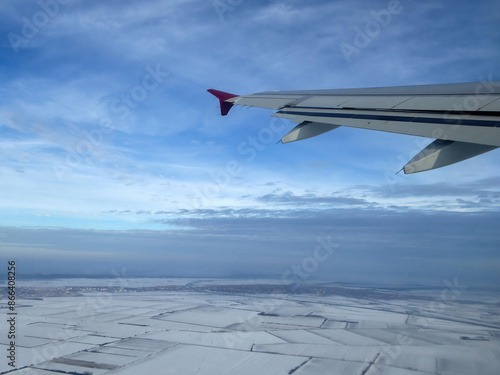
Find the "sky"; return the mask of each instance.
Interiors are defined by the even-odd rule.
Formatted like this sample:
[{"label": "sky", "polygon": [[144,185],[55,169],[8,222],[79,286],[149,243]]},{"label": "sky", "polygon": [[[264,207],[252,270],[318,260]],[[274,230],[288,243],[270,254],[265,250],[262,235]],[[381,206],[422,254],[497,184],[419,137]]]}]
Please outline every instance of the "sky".
[{"label": "sky", "polygon": [[[466,285],[496,285],[500,282],[499,223],[500,215],[500,152],[496,151],[445,168],[414,175],[394,174],[432,140],[422,138],[341,127],[322,136],[290,144],[276,144],[295,124],[271,117],[272,110],[234,107],[228,117],[221,117],[216,99],[205,91],[212,88],[242,95],[261,91],[348,88],[499,80],[500,38],[500,4],[496,1],[402,1],[154,0],[83,0],[18,1],[0,3],[0,263],[15,258],[20,274],[112,275],[117,272],[133,276],[212,277],[266,277],[298,282],[313,280],[397,285],[406,283],[437,284],[456,278]],[[379,25],[362,46],[356,44],[358,34],[375,23]]]}]

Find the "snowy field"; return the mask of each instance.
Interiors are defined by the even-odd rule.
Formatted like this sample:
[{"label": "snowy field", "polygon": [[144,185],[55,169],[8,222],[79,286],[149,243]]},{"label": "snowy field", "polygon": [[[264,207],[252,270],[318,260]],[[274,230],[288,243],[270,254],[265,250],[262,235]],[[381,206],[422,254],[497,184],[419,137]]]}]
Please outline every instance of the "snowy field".
[{"label": "snowy field", "polygon": [[[222,294],[208,291],[211,284],[219,286],[231,284],[229,280],[195,282],[205,288],[182,291],[148,291],[137,293],[119,293],[92,292],[78,297],[54,297],[39,299],[19,299],[17,310],[16,370],[8,366],[6,356],[8,345],[5,300],[0,301],[0,348],[3,354],[0,359],[0,373],[29,375],[82,374],[201,374],[252,374],[267,375],[352,374],[356,375],[483,374],[499,375],[500,369],[500,296],[492,292],[458,291],[450,287],[423,291],[413,290],[401,293],[405,298],[359,299],[332,295],[324,296],[304,294]],[[193,280],[140,279],[127,281],[130,286],[193,285]],[[99,279],[44,282],[47,287],[99,285]],[[239,281],[234,285],[246,285]]]}]

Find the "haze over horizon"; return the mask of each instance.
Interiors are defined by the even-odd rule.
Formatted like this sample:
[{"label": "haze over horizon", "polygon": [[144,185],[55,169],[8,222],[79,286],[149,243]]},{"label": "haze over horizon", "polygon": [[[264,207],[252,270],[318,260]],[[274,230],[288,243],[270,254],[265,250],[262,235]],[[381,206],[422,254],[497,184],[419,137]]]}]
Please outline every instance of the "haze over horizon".
[{"label": "haze over horizon", "polygon": [[[500,3],[490,0],[476,2],[458,1],[278,1],[113,1],[47,0],[40,2],[23,1],[1,3],[0,86],[0,264],[16,258],[20,274],[112,275],[113,269],[140,276],[209,277],[270,277],[280,279],[287,271],[304,280],[348,282],[439,284],[457,277],[463,285],[499,286],[500,152],[496,151],[445,168],[414,175],[394,174],[432,140],[342,127],[319,137],[281,146],[275,143],[295,125],[272,117],[269,110],[234,108],[227,117],[220,117],[217,100],[205,91],[210,88],[241,94],[272,90],[297,90],[409,85],[500,80],[497,74],[500,55]],[[364,45],[356,44],[360,33],[375,22],[379,26]]]}]

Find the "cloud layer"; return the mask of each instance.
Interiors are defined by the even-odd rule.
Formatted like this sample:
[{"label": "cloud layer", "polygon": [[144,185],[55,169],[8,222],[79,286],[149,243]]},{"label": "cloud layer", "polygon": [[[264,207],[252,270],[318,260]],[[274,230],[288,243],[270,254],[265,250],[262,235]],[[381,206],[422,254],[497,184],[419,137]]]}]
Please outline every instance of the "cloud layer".
[{"label": "cloud layer", "polygon": [[[65,264],[69,272],[78,272],[78,264],[86,264],[86,273],[107,273],[111,267],[127,266],[136,273],[174,274],[180,269],[187,275],[277,275],[308,255],[318,236],[332,235],[342,248],[342,260],[331,260],[316,273],[318,278],[342,279],[356,274],[380,278],[390,270],[401,273],[397,280],[417,280],[431,272],[432,280],[463,273],[472,282],[498,281],[492,276],[498,263],[494,250],[498,241],[494,227],[499,204],[499,154],[495,151],[444,169],[410,176],[394,174],[427,144],[427,139],[342,128],[313,139],[286,145],[275,144],[294,124],[268,117],[271,111],[235,108],[228,117],[220,118],[216,100],[205,92],[209,87],[244,94],[265,90],[337,88],[458,82],[494,79],[500,53],[498,36],[499,6],[494,0],[480,3],[400,0],[391,13],[392,2],[344,1],[159,1],[48,1],[43,2],[19,1],[0,5],[3,17],[0,48],[0,182],[2,222],[1,256],[20,256],[31,272],[55,272],[55,265]],[[368,42],[347,58],[341,45],[355,45],[357,33],[373,26],[377,22]],[[434,260],[433,272],[414,268]]]}]

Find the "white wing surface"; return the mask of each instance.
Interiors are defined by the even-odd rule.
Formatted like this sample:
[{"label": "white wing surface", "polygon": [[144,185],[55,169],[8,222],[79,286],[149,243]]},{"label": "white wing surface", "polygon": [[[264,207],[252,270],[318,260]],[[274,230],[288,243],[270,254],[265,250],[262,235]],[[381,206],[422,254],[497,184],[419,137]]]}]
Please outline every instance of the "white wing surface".
[{"label": "white wing surface", "polygon": [[404,168],[405,173],[414,173],[438,168],[458,162],[500,147],[500,81],[453,84],[347,89],[296,91],[272,91],[240,96],[215,90],[208,91],[219,98],[221,105],[221,113],[225,116],[233,105],[251,106],[278,110],[273,116],[289,119],[300,124],[281,139],[283,143],[293,142],[322,134],[341,126],[353,127],[433,138],[436,140],[414,157]]}]

